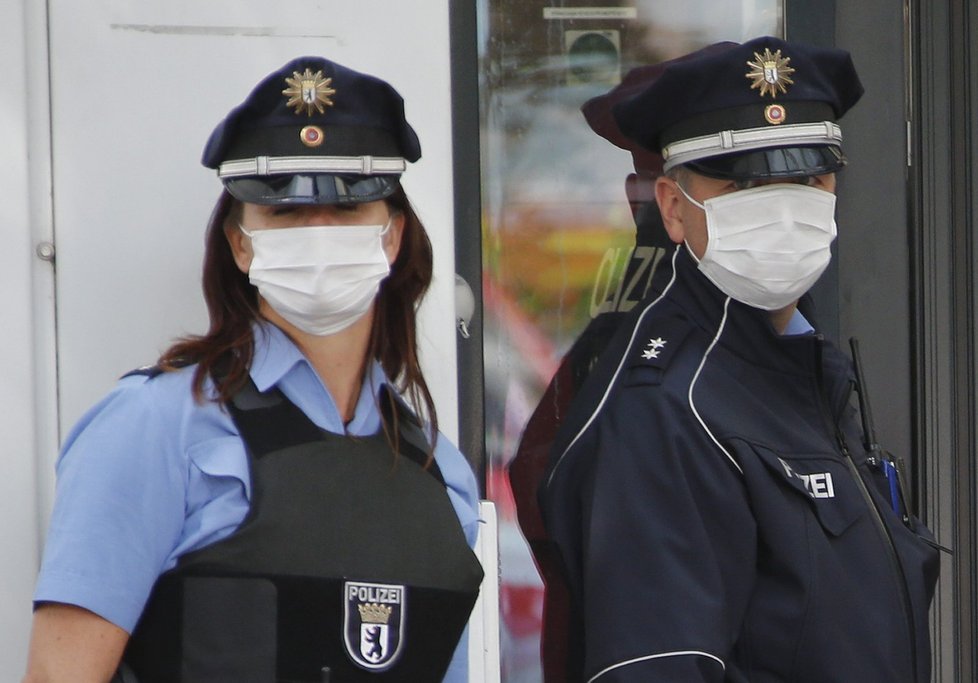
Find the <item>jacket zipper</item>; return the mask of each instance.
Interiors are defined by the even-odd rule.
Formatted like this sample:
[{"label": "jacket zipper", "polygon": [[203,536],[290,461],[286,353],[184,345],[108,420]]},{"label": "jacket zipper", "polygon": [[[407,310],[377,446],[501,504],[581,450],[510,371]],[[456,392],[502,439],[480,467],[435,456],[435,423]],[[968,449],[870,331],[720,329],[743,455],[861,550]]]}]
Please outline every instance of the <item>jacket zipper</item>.
[{"label": "jacket zipper", "polygon": [[[849,449],[844,435],[840,427],[838,417],[827,410],[822,371],[822,351],[823,339],[819,336],[816,340],[816,376],[819,392],[819,403],[824,414],[832,416],[827,420],[831,422],[837,444],[841,451],[848,469],[870,512],[887,554],[899,588],[901,605],[908,629],[909,643],[909,653],[913,683],[918,681],[918,668],[916,650],[916,627],[904,571],[898,555],[891,533],[884,520],[861,475]],[[848,402],[848,397],[843,404]]]}]

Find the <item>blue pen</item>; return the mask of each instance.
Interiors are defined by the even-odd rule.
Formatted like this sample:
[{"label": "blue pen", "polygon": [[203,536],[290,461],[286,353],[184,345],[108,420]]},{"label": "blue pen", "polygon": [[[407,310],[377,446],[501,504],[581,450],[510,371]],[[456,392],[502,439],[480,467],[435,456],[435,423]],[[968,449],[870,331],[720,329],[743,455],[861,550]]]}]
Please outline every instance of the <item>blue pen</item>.
[{"label": "blue pen", "polygon": [[880,460],[882,471],[888,483],[891,506],[894,512],[899,516],[903,516],[902,503],[902,497],[900,491],[899,474],[894,464],[891,460],[884,456]]}]

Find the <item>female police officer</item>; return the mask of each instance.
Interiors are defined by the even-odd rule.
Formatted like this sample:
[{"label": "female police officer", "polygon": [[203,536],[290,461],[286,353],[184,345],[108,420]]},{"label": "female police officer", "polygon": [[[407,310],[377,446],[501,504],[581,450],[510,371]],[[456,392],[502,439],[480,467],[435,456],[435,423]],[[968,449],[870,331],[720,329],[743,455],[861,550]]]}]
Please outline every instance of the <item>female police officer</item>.
[{"label": "female police officer", "polygon": [[[428,681],[466,679],[462,633],[483,573],[469,546],[475,537],[475,477],[461,454],[437,434],[435,412],[417,358],[415,309],[431,280],[431,245],[398,180],[407,163],[421,157],[417,136],[404,118],[403,101],[390,84],[323,59],[304,56],[268,76],[214,130],[203,154],[203,165],[217,170],[225,188],[209,224],[202,282],[210,316],[208,333],[176,342],[153,369],[128,375],[68,436],[58,467],[58,492],[39,581],[27,681],[172,681]],[[427,432],[394,390],[392,382],[429,416]]]}]

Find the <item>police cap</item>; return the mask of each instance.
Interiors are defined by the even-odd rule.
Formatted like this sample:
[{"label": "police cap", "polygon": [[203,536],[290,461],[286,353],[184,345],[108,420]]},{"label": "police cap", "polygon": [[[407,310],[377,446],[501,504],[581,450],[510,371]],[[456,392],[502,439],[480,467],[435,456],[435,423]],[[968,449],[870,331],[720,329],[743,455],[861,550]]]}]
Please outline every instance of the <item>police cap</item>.
[{"label": "police cap", "polygon": [[385,198],[395,191],[407,163],[417,161],[421,156],[419,139],[405,118],[403,99],[392,86],[380,79],[343,66],[321,57],[309,56],[294,59],[262,80],[241,104],[234,108],[213,131],[203,151],[202,164],[216,170],[229,193],[241,201],[260,204],[326,204],[367,202]]},{"label": "police cap", "polygon": [[840,170],[846,163],[841,147],[841,130],[836,122],[864,93],[849,54],[842,50],[789,43],[776,37],[760,37],[744,43],[719,43],[664,64],[660,74],[643,90],[613,106],[612,113],[622,133],[644,147],[663,156],[665,170],[683,164],[704,175],[720,178],[743,179],[816,175]]}]

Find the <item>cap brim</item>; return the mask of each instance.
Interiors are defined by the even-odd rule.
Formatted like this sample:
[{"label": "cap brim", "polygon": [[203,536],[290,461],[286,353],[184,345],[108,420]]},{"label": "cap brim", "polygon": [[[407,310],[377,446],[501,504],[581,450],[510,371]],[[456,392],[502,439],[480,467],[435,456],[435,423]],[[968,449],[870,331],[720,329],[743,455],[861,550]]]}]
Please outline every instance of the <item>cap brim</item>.
[{"label": "cap brim", "polygon": [[288,204],[340,204],[361,203],[381,200],[393,194],[399,184],[399,175],[377,175],[293,174],[291,175],[253,176],[226,178],[224,184],[230,194],[240,201],[265,205]]},{"label": "cap brim", "polygon": [[832,173],[841,170],[846,164],[846,159],[839,147],[834,145],[810,146],[769,148],[709,157],[687,162],[683,165],[700,174],[714,178],[740,180],[768,178],[791,178]]}]

